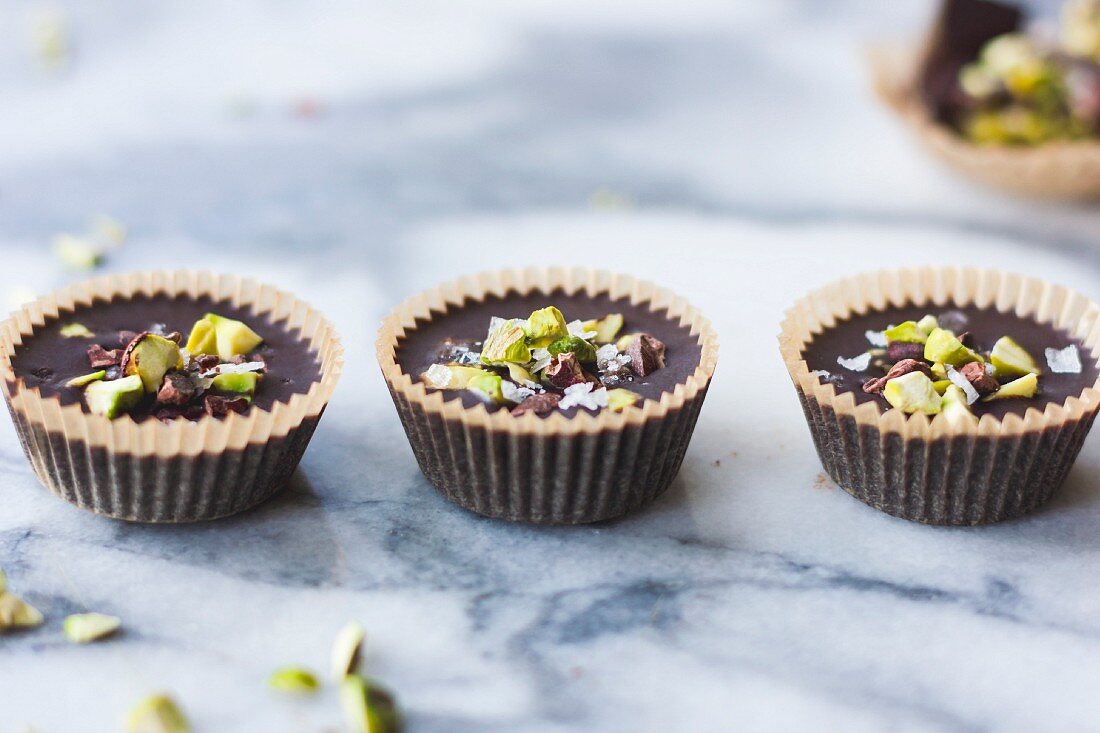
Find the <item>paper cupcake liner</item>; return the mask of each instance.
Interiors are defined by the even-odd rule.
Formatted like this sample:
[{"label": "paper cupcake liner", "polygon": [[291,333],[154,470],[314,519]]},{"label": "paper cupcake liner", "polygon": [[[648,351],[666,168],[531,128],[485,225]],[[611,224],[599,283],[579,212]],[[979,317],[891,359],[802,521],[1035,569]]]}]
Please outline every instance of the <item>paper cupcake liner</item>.
[{"label": "paper cupcake liner", "polygon": [[[119,519],[144,522],[190,522],[226,516],[259,504],[284,486],[299,462],[342,371],[342,347],[330,323],[308,305],[275,288],[233,276],[183,271],[155,271],[100,277],[62,289],[22,308],[0,326],[0,382],[23,448],[39,480],[48,490],[81,508]],[[152,418],[139,423],[126,415],[113,420],[85,413],[79,404],[62,405],[58,397],[44,397],[15,376],[11,361],[17,347],[39,327],[82,304],[163,293],[172,296],[210,297],[265,315],[299,333],[320,360],[320,379],[305,392],[265,410],[253,406],[245,415],[234,413],[223,419],[175,420],[168,424]]]},{"label": "paper cupcake liner", "polygon": [[968,142],[951,129],[935,121],[915,90],[916,71],[923,53],[918,47],[891,51],[872,51],[869,59],[877,94],[900,118],[924,147],[943,163],[981,184],[1029,198],[1071,201],[1086,201],[1100,198],[1100,141],[1055,141],[1032,147],[982,146]]},{"label": "paper cupcake liner", "polygon": [[1024,515],[1041,507],[1064,481],[1100,408],[1100,380],[1065,402],[1006,416],[1003,420],[987,414],[974,425],[951,423],[944,416],[906,415],[895,409],[883,412],[876,401],[857,405],[852,392],[837,393],[835,386],[811,374],[801,354],[814,336],[859,313],[907,305],[933,304],[938,308],[969,305],[991,307],[1063,329],[1082,342],[1088,358],[1095,361],[1100,353],[1100,306],[1076,292],[1035,279],[988,270],[926,268],[869,273],[837,282],[806,296],[788,311],[779,336],[781,352],[801,401],[817,453],[830,478],[846,491],[875,508],[906,519],[933,524],[969,525],[990,523]]},{"label": "paper cupcake liner", "polygon": [[[481,274],[449,283],[407,300],[381,323],[376,353],[400,418],[422,472],[447,498],[474,512],[495,518],[539,523],[580,524],[615,518],[646,506],[667,489],[680,468],[717,360],[717,338],[708,321],[682,299],[649,283],[625,276],[592,270],[532,269]],[[513,416],[506,410],[488,411],[483,404],[469,408],[405,374],[395,360],[395,350],[402,337],[422,324],[491,294],[552,292],[556,290],[622,299],[667,313],[671,320],[689,328],[702,347],[700,364],[684,382],[657,400],[648,400],[617,413],[605,409],[596,414],[583,410],[569,418],[559,411],[543,419],[531,414]]]}]

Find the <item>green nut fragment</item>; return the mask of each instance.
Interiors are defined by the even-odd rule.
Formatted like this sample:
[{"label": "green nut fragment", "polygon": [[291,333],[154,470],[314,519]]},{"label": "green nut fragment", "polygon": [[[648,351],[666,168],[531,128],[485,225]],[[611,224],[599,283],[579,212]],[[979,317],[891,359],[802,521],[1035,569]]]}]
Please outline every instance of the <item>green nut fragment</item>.
[{"label": "green nut fragment", "polygon": [[1035,396],[1038,386],[1038,378],[1036,374],[1031,373],[1001,385],[997,391],[983,398],[983,401],[990,401],[1002,399],[1017,398],[1031,398]]},{"label": "green nut fragment", "polygon": [[522,385],[529,382],[538,385],[538,380],[530,371],[520,364],[508,363],[507,367],[510,379]]},{"label": "green nut fragment", "polygon": [[53,249],[56,256],[66,267],[76,270],[87,270],[95,268],[102,262],[102,253],[99,247],[86,238],[63,234],[53,238]]},{"label": "green nut fragment", "polygon": [[217,341],[214,323],[204,318],[197,321],[193,326],[184,348],[190,355],[195,356],[202,354],[217,354]]},{"label": "green nut fragment", "polygon": [[594,331],[596,335],[592,339],[595,344],[606,344],[614,342],[618,333],[622,328],[624,324],[624,317],[620,314],[610,314],[599,320],[591,320],[583,322],[583,327],[586,332],[590,332]]},{"label": "green nut fragment", "polygon": [[937,393],[944,396],[946,390],[953,384],[949,379],[939,379],[934,381],[933,382],[933,386]]},{"label": "green nut fragment", "polygon": [[74,614],[69,616],[64,620],[63,629],[65,636],[72,642],[82,644],[92,642],[111,635],[120,628],[121,621],[118,617],[92,612],[93,613]]},{"label": "green nut fragment", "polygon": [[919,412],[931,415],[939,413],[942,407],[942,399],[935,389],[932,380],[918,370],[888,381],[882,393],[890,405],[908,414]]},{"label": "green nut fragment", "polygon": [[608,402],[607,406],[610,410],[618,412],[634,404],[642,399],[640,395],[624,388],[616,388],[608,391]]},{"label": "green nut fragment", "polygon": [[66,382],[66,387],[83,387],[93,382],[101,380],[106,377],[106,370],[101,370],[84,375],[71,379]]},{"label": "green nut fragment", "polygon": [[568,334],[566,321],[560,310],[553,306],[550,306],[533,312],[522,326],[531,348],[544,348],[557,339]]},{"label": "green nut fragment", "polygon": [[316,676],[308,670],[300,667],[284,667],[277,670],[270,675],[267,682],[269,687],[280,692],[299,695],[310,694],[314,693],[320,688],[320,684]]},{"label": "green nut fragment", "polygon": [[59,331],[60,336],[67,338],[94,338],[95,334],[82,324],[74,322],[62,326]]},{"label": "green nut fragment", "polygon": [[883,332],[888,343],[900,342],[911,343],[925,343],[929,334],[924,331],[917,322],[909,320],[888,328]]},{"label": "green nut fragment", "polygon": [[1040,370],[1033,357],[1021,346],[1011,338],[1003,335],[994,345],[990,355],[990,359],[995,371],[996,376],[1003,377],[1024,376],[1028,374],[1039,374]]},{"label": "green nut fragment", "polygon": [[15,594],[3,590],[0,594],[0,632],[12,629],[36,627],[43,623],[43,615],[37,609]]},{"label": "green nut fragment", "polygon": [[5,572],[0,567],[0,593],[6,592],[7,588],[7,577]]},{"label": "green nut fragment", "polygon": [[932,376],[937,380],[943,380],[948,379],[946,365],[941,362],[935,362],[930,369]]},{"label": "green nut fragment", "polygon": [[93,414],[102,415],[111,419],[129,410],[139,403],[145,390],[140,376],[133,375],[124,378],[111,381],[97,381],[90,384],[86,387],[84,394],[88,408]]},{"label": "green nut fragment", "polygon": [[140,378],[146,392],[155,394],[159,389],[167,372],[182,367],[182,357],[179,345],[168,339],[146,331],[129,344],[123,354],[120,366],[123,374],[129,376],[136,375]]},{"label": "green nut fragment", "polygon": [[[233,357],[250,353],[263,342],[263,338],[241,321],[223,317],[212,313],[208,313],[203,317],[213,325],[217,349],[216,353],[222,361],[230,361]],[[202,352],[192,352],[188,349],[189,353],[204,353]]]},{"label": "green nut fragment", "polygon": [[393,696],[373,681],[366,680],[358,675],[350,675],[342,682],[340,690],[340,702],[348,729],[354,733],[395,733],[400,728],[400,719]]},{"label": "green nut fragment", "polygon": [[497,404],[501,404],[505,402],[502,391],[502,377],[488,372],[485,372],[470,379],[467,385],[467,389],[474,391],[483,395],[484,397]]},{"label": "green nut fragment", "polygon": [[354,622],[349,622],[341,628],[334,639],[330,655],[330,667],[332,678],[338,682],[343,680],[350,674],[355,673],[359,664],[365,632],[361,624]]},{"label": "green nut fragment", "polygon": [[567,336],[557,340],[548,346],[548,350],[552,357],[562,353],[573,353],[580,363],[594,363],[596,360],[596,349],[592,344],[578,336]]},{"label": "green nut fragment", "polygon": [[630,333],[620,336],[615,342],[615,346],[619,352],[625,353],[635,339],[640,334],[636,333]]},{"label": "green nut fragment", "polygon": [[502,324],[492,331],[484,343],[480,359],[483,363],[493,365],[503,365],[510,362],[524,364],[531,360],[531,356],[523,327],[518,322],[510,321]]},{"label": "green nut fragment", "polygon": [[939,327],[938,320],[935,316],[928,314],[921,318],[916,324],[919,330],[925,334],[926,336]]},{"label": "green nut fragment", "polygon": [[190,733],[191,728],[185,716],[172,698],[165,694],[157,694],[141,701],[131,710],[126,720],[127,730],[131,733]]},{"label": "green nut fragment", "polygon": [[956,367],[975,361],[982,362],[983,360],[980,356],[962,344],[952,332],[941,328],[936,328],[929,335],[925,344],[924,358],[928,361],[937,362]]},{"label": "green nut fragment", "polygon": [[958,385],[950,384],[943,393],[942,408],[942,413],[951,423],[976,422],[977,418],[972,411],[968,403],[966,394]]},{"label": "green nut fragment", "polygon": [[213,377],[211,385],[213,389],[245,395],[252,395],[255,391],[257,385],[261,378],[260,374],[256,372],[219,374]]},{"label": "green nut fragment", "polygon": [[456,364],[434,364],[421,375],[421,379],[430,386],[436,389],[465,389],[472,378],[486,373],[484,369]]}]

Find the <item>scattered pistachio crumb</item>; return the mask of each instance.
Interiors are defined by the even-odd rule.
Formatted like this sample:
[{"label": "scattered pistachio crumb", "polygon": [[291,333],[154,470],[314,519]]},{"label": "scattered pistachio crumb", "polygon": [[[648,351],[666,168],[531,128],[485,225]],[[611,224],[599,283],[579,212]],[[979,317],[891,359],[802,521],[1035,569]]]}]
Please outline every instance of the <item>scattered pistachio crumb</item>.
[{"label": "scattered pistachio crumb", "polygon": [[0,632],[15,629],[36,627],[43,623],[44,617],[36,608],[18,596],[8,591],[2,591],[0,595]]},{"label": "scattered pistachio crumb", "polygon": [[349,675],[340,685],[340,702],[348,728],[354,733],[394,733],[399,729],[400,719],[393,696],[372,680],[367,680],[358,675]]},{"label": "scattered pistachio crumb", "polygon": [[330,667],[332,676],[335,681],[340,681],[356,671],[360,660],[362,647],[365,637],[365,631],[361,624],[354,622],[348,622],[338,632],[333,643],[330,656]]},{"label": "scattered pistachio crumb", "polygon": [[93,269],[102,263],[102,252],[96,244],[86,238],[66,234],[62,234],[55,237],[53,241],[53,250],[58,259],[68,268],[76,270],[86,270]]},{"label": "scattered pistachio crumb", "polygon": [[59,332],[62,337],[67,338],[94,338],[96,335],[81,323],[74,322],[66,324],[60,328]]},{"label": "scattered pistachio crumb", "polygon": [[121,627],[121,621],[118,617],[93,612],[71,615],[66,618],[63,625],[63,630],[66,637],[74,643],[84,644],[104,638],[113,634]]},{"label": "scattered pistachio crumb", "polygon": [[93,238],[105,247],[116,248],[122,245],[126,240],[128,233],[126,225],[110,216],[99,214],[92,218],[90,229]]},{"label": "scattered pistachio crumb", "polygon": [[316,676],[310,671],[304,668],[291,666],[278,669],[268,678],[268,686],[280,692],[299,695],[312,694],[320,688],[320,684]]},{"label": "scattered pistachio crumb", "polygon": [[191,728],[185,716],[172,698],[162,693],[145,698],[132,708],[126,720],[127,730],[131,733],[190,733]]}]

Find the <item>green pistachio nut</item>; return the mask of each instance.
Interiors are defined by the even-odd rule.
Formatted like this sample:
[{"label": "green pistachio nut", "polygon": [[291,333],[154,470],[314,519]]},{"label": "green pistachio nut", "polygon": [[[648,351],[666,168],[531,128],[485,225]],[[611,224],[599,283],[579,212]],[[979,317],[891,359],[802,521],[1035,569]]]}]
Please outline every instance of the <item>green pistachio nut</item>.
[{"label": "green pistachio nut", "polygon": [[300,695],[313,694],[320,688],[320,684],[316,676],[307,669],[292,666],[278,669],[269,676],[267,682],[270,689],[289,694]]},{"label": "green pistachio nut", "polygon": [[257,385],[261,378],[260,374],[256,372],[220,374],[213,377],[211,385],[213,389],[225,392],[229,392],[251,396],[255,392]]},{"label": "green pistachio nut", "polygon": [[10,592],[4,591],[0,593],[0,632],[13,629],[36,627],[43,623],[43,615],[36,608],[18,596]]},{"label": "green pistachio nut", "polygon": [[919,412],[930,415],[938,414],[942,408],[942,398],[936,391],[932,381],[925,374],[915,371],[893,379],[886,383],[883,394],[890,405],[908,414]]},{"label": "green pistachio nut", "polygon": [[63,630],[66,637],[73,643],[86,644],[107,637],[114,633],[120,628],[121,620],[117,617],[93,612],[93,613],[74,614],[65,618],[63,625]]},{"label": "green pistachio nut", "polygon": [[230,361],[233,357],[250,353],[263,342],[263,338],[241,321],[227,318],[211,313],[207,313],[204,318],[213,324],[216,340],[217,354],[222,361]]},{"label": "green pistachio nut", "polygon": [[5,572],[0,567],[0,593],[6,592],[7,588],[7,577]]},{"label": "green pistachio nut", "polygon": [[54,253],[66,267],[76,270],[87,270],[95,268],[102,262],[102,253],[99,247],[86,238],[63,234],[55,238],[53,242]]},{"label": "green pistachio nut", "polygon": [[143,382],[139,376],[134,375],[111,381],[97,381],[90,384],[85,388],[84,396],[88,407],[92,413],[112,419],[136,406],[140,401],[144,392]]},{"label": "green pistachio nut", "polygon": [[190,733],[191,729],[189,722],[173,699],[166,694],[157,694],[140,701],[130,712],[126,720],[126,726],[129,733]]},{"label": "green pistachio nut", "polygon": [[946,366],[941,362],[932,363],[930,370],[934,379],[937,380],[944,380],[948,379]]},{"label": "green pistachio nut", "polygon": [[608,391],[608,409],[617,412],[621,411],[627,407],[635,404],[642,399],[640,395],[629,390],[621,388],[617,388]]},{"label": "green pistachio nut", "polygon": [[917,322],[917,326],[926,336],[939,327],[938,320],[935,316],[928,314],[923,317]]},{"label": "green pistachio nut", "polygon": [[1019,398],[1031,398],[1035,396],[1038,386],[1038,378],[1036,374],[1031,373],[1009,382],[1002,384],[998,390],[984,398],[983,401],[990,401],[1002,399]]},{"label": "green pistachio nut", "polygon": [[510,362],[524,364],[532,359],[523,328],[517,322],[507,322],[497,327],[489,336],[484,344],[481,355],[481,361],[486,364],[495,365],[503,365]]},{"label": "green pistachio nut", "polygon": [[629,333],[621,336],[615,341],[616,350],[625,353],[638,335],[637,333]]},{"label": "green pistachio nut", "polygon": [[94,338],[95,334],[82,324],[73,322],[62,326],[59,331],[60,335],[65,338]]},{"label": "green pistachio nut", "polygon": [[615,313],[608,315],[601,319],[583,322],[583,326],[586,332],[595,331],[596,335],[593,337],[593,341],[598,344],[606,344],[614,342],[619,332],[625,323],[622,314]]},{"label": "green pistachio nut", "polygon": [[892,326],[884,331],[884,335],[888,343],[900,342],[913,343],[925,343],[929,335],[920,327],[916,321],[906,321],[894,326]]},{"label": "green pistachio nut", "polygon": [[983,361],[979,355],[963,345],[953,333],[945,329],[937,328],[930,333],[925,344],[924,358],[928,361],[939,362],[948,365],[958,367],[973,361]]},{"label": "green pistachio nut", "polygon": [[567,325],[563,315],[554,305],[534,311],[522,327],[531,348],[544,348],[555,340],[568,334]]},{"label": "green pistachio nut", "polygon": [[84,375],[71,379],[66,382],[66,387],[83,387],[93,382],[101,380],[106,377],[106,370],[101,370]]},{"label": "green pistachio nut", "polygon": [[121,366],[123,374],[128,376],[135,375],[140,378],[146,392],[157,393],[168,370],[182,368],[182,356],[178,344],[166,338],[147,332],[142,334],[129,345],[123,355]]},{"label": "green pistachio nut", "polygon": [[354,622],[349,622],[340,629],[334,639],[330,654],[330,669],[333,680],[338,682],[343,680],[350,674],[355,673],[359,664],[366,632],[360,623]]},{"label": "green pistachio nut", "polygon": [[213,322],[204,318],[197,321],[193,326],[184,348],[190,355],[209,354],[213,355],[218,354],[216,333]]},{"label": "green pistachio nut", "polygon": [[508,362],[507,367],[510,379],[522,385],[528,382],[538,384],[538,379],[526,368],[522,365]]},{"label": "green pistachio nut", "polygon": [[577,336],[568,336],[559,339],[549,345],[548,350],[552,357],[562,353],[573,353],[580,363],[594,363],[596,360],[596,349],[591,343]]},{"label": "green pistachio nut", "polygon": [[953,384],[949,379],[941,379],[933,381],[933,386],[937,393],[944,396],[946,390]]},{"label": "green pistachio nut", "polygon": [[950,423],[977,423],[977,418],[969,406],[965,392],[958,385],[950,384],[943,393],[942,413]]},{"label": "green pistachio nut", "polygon": [[340,694],[340,704],[349,730],[353,733],[396,733],[400,727],[400,717],[392,695],[373,681],[369,681],[357,675],[350,675],[341,683]]},{"label": "green pistachio nut", "polygon": [[989,356],[997,377],[1013,377],[1024,376],[1028,374],[1040,374],[1040,369],[1034,359],[1026,350],[1010,337],[1002,336],[994,345]]},{"label": "green pistachio nut", "polygon": [[467,388],[482,395],[489,400],[497,404],[501,404],[505,402],[502,391],[502,377],[498,375],[487,372],[483,373],[472,378],[467,384]]}]

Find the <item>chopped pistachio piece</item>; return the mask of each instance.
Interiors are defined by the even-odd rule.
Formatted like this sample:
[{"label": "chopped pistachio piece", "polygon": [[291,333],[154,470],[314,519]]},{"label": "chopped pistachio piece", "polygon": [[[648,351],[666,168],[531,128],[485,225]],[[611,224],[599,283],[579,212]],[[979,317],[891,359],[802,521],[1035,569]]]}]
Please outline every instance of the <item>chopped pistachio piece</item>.
[{"label": "chopped pistachio piece", "polygon": [[489,400],[498,404],[502,404],[505,400],[502,390],[502,377],[488,372],[484,372],[470,379],[467,385],[467,389],[479,393]]},{"label": "chopped pistachio piece", "polygon": [[508,362],[507,367],[509,373],[509,377],[514,381],[522,385],[527,384],[532,384],[537,385],[538,381],[535,376],[522,365]]},{"label": "chopped pistachio piece", "polygon": [[960,340],[951,332],[941,328],[937,328],[926,338],[924,356],[927,361],[940,362],[947,366],[953,366],[957,367],[973,361],[983,361],[980,356],[962,344]]},{"label": "chopped pistachio piece", "polygon": [[182,368],[182,355],[178,344],[164,337],[145,332],[127,346],[122,358],[121,367],[123,374],[128,376],[136,375],[140,378],[146,392],[157,393],[168,370]]},{"label": "chopped pistachio piece", "polygon": [[172,698],[164,694],[157,694],[140,701],[130,712],[126,720],[127,730],[131,733],[190,733],[191,728],[185,716]]},{"label": "chopped pistachio piece", "polygon": [[340,681],[356,671],[358,667],[365,635],[362,625],[356,622],[349,622],[341,628],[334,639],[330,655],[330,666],[332,677],[335,681]]},{"label": "chopped pistachio piece", "polygon": [[94,372],[71,379],[66,382],[66,387],[83,387],[93,382],[101,380],[106,377],[106,370],[101,370]]},{"label": "chopped pistachio piece", "polygon": [[465,366],[457,364],[434,364],[422,375],[422,379],[432,387],[438,389],[465,389],[472,378],[487,373],[478,367]]},{"label": "chopped pistachio piece", "polygon": [[[213,313],[207,313],[204,318],[213,325],[216,339],[217,354],[222,361],[230,361],[233,357],[250,353],[263,342],[263,338],[241,321],[223,317]],[[194,353],[188,348],[189,353]]]},{"label": "chopped pistachio piece", "polygon": [[888,381],[883,391],[883,395],[892,406],[908,414],[919,412],[930,415],[940,413],[942,406],[942,399],[935,389],[932,381],[923,372],[915,371]]},{"label": "chopped pistachio piece", "polygon": [[502,365],[511,362],[524,364],[531,360],[531,353],[526,341],[526,334],[518,322],[509,321],[502,324],[493,330],[483,345],[481,356],[481,361],[486,364],[495,365]]},{"label": "chopped pistachio piece", "polygon": [[929,314],[925,316],[916,322],[917,328],[927,336],[933,331],[939,327],[938,319],[934,316]]},{"label": "chopped pistachio piece", "polygon": [[900,342],[913,343],[925,343],[929,334],[924,331],[916,321],[906,321],[886,329],[884,333],[888,343]]},{"label": "chopped pistachio piece", "polygon": [[18,596],[10,592],[0,592],[0,633],[10,629],[36,627],[43,623],[43,615],[33,606]]},{"label": "chopped pistachio piece", "polygon": [[102,254],[99,248],[92,242],[87,239],[66,234],[62,234],[54,238],[53,245],[54,253],[66,267],[76,270],[86,270],[93,269],[102,262]]},{"label": "chopped pistachio piece", "polygon": [[557,339],[568,334],[566,322],[560,310],[553,306],[550,306],[533,312],[522,327],[531,347],[536,348],[544,348]]},{"label": "chopped pistachio piece", "polygon": [[121,621],[118,617],[92,612],[94,613],[74,614],[67,617],[64,622],[63,627],[64,634],[71,642],[83,644],[98,640],[112,634],[120,628]]},{"label": "chopped pistachio piece", "polygon": [[947,379],[947,366],[941,362],[935,362],[930,369],[932,376],[937,380],[943,380]]},{"label": "chopped pistachio piece", "polygon": [[944,395],[946,391],[952,384],[951,379],[941,379],[933,381],[933,386],[937,393],[941,395]]},{"label": "chopped pistachio piece", "polygon": [[342,682],[340,690],[340,702],[348,729],[354,733],[394,733],[399,729],[400,719],[392,695],[373,681],[369,681],[357,675],[350,675]]},{"label": "chopped pistachio piece", "polygon": [[268,677],[268,686],[273,689],[284,693],[301,695],[314,693],[320,688],[320,684],[316,676],[308,670],[300,667],[285,667],[277,670]]},{"label": "chopped pistachio piece", "polygon": [[1035,396],[1038,386],[1038,378],[1036,374],[1032,373],[1016,379],[1010,382],[1001,385],[997,391],[985,397],[983,401],[991,401],[1000,399],[1019,398],[1030,398]]},{"label": "chopped pistachio piece", "polygon": [[82,324],[74,322],[62,326],[59,331],[60,335],[65,338],[94,338],[95,334]]},{"label": "chopped pistachio piece", "polygon": [[211,385],[214,389],[227,392],[232,392],[247,395],[252,395],[255,391],[261,375],[255,372],[246,372],[244,373],[235,373],[219,374],[213,377]]},{"label": "chopped pistachio piece", "polygon": [[596,335],[592,339],[595,344],[608,344],[614,342],[619,332],[622,328],[624,324],[624,317],[620,314],[610,314],[599,320],[585,321],[583,325],[586,331],[594,331]]},{"label": "chopped pistachio piece", "polygon": [[943,394],[942,407],[942,413],[951,423],[966,422],[976,422],[977,418],[973,413],[969,405],[967,396],[961,388],[953,384],[949,384]]},{"label": "chopped pistachio piece", "polygon": [[641,399],[640,395],[624,388],[616,388],[608,391],[607,396],[608,408],[617,412],[622,410],[629,406],[633,405]]},{"label": "chopped pistachio piece", "polygon": [[193,326],[184,348],[190,355],[195,356],[202,354],[216,355],[218,353],[216,333],[213,323],[204,317],[197,321]]},{"label": "chopped pistachio piece", "polygon": [[6,592],[7,588],[7,577],[5,572],[0,567],[0,593]]},{"label": "chopped pistachio piece", "polygon": [[596,360],[596,349],[591,343],[577,336],[567,336],[556,341],[549,345],[548,349],[551,355],[555,356],[562,353],[573,353],[579,362],[584,363],[594,363]]},{"label": "chopped pistachio piece", "polygon": [[1032,356],[1021,346],[1009,336],[1002,336],[994,345],[990,353],[990,360],[998,377],[1016,377],[1040,373],[1040,369]]},{"label": "chopped pistachio piece", "polygon": [[141,378],[135,374],[124,378],[111,381],[95,381],[86,387],[84,394],[88,408],[92,413],[112,419],[132,408],[140,402],[144,389]]}]

